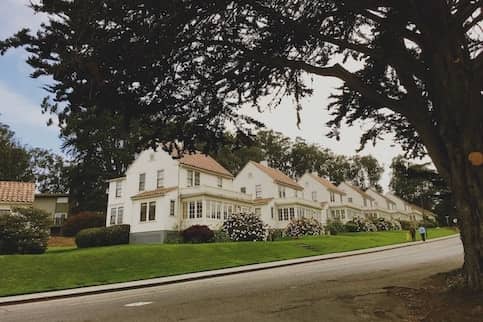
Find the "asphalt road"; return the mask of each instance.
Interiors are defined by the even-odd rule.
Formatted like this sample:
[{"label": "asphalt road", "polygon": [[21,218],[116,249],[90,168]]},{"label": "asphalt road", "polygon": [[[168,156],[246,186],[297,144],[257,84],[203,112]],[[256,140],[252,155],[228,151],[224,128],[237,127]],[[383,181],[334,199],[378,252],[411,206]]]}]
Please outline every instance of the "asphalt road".
[{"label": "asphalt road", "polygon": [[387,295],[384,288],[390,286],[419,286],[423,277],[461,267],[463,250],[458,237],[446,240],[376,253],[260,271],[164,286],[18,305],[0,307],[0,321],[177,321],[406,321],[407,312],[403,304]]}]

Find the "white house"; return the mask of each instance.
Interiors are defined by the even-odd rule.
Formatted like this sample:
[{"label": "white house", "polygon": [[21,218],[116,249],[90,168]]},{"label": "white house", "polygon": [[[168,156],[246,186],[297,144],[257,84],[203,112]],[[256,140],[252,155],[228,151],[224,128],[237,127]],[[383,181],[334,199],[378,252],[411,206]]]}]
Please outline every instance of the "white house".
[{"label": "white house", "polygon": [[232,213],[236,211],[249,211],[253,205],[252,197],[248,194],[236,192],[233,188],[233,175],[212,158],[201,153],[187,154],[177,160],[171,154],[161,149],[155,150],[150,149],[140,153],[132,164],[128,168],[124,177],[114,179],[109,181],[107,218],[106,225],[127,224],[131,225],[131,241],[135,243],[140,242],[161,242],[165,240],[168,233],[174,231],[178,231],[195,224],[207,225],[213,229],[219,229],[225,219]]},{"label": "white house", "polygon": [[322,221],[322,206],[320,201],[314,200],[308,200],[302,196],[304,188],[291,178],[279,170],[269,167],[266,162],[258,163],[250,160],[234,179],[234,187],[242,193],[248,194],[254,196],[254,201],[255,213],[260,214],[262,220],[272,228],[285,228],[291,219],[309,217]]},{"label": "white house", "polygon": [[368,194],[358,187],[353,185],[348,182],[343,182],[338,185],[339,189],[346,193],[346,203],[350,206],[359,211],[360,212],[353,214],[359,216],[363,216],[367,218],[376,218],[377,214],[374,210],[374,198]]},{"label": "white house", "polygon": [[364,192],[373,198],[373,207],[377,218],[383,218],[387,220],[392,220],[398,218],[397,209],[396,203],[392,200],[378,192],[373,188],[369,188]]}]

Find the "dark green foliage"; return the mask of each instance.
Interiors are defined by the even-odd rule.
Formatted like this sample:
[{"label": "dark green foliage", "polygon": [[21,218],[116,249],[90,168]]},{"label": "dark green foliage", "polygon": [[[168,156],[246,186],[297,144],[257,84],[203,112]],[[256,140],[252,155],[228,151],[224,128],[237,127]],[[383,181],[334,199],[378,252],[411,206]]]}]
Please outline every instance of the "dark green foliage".
[{"label": "dark green foliage", "polygon": [[15,133],[9,129],[7,125],[0,123],[0,180],[5,181],[23,181],[32,182],[35,178],[30,166],[30,157],[28,149],[20,144],[15,138]]},{"label": "dark green foliage", "polygon": [[350,221],[345,224],[344,225],[344,231],[349,232],[357,232],[361,231],[359,225],[354,222],[353,222]]},{"label": "dark green foliage", "polygon": [[332,235],[336,235],[341,232],[345,232],[345,227],[343,223],[341,221],[337,220],[329,220],[327,223],[327,225],[325,227],[326,232],[329,232],[331,236]]},{"label": "dark green foliage", "polygon": [[282,240],[284,237],[284,229],[269,229],[268,232],[267,240],[270,241],[275,241]]},{"label": "dark green foliage", "polygon": [[117,225],[113,226],[107,227],[90,228],[81,230],[76,236],[75,241],[78,248],[82,248],[114,245],[127,244],[129,243],[130,225]]},{"label": "dark green foliage", "polygon": [[214,233],[214,241],[217,242],[229,242],[230,240],[229,236],[228,235],[225,231],[221,230],[215,230]]},{"label": "dark green foliage", "polygon": [[49,214],[41,210],[32,208],[15,208],[12,213],[0,215],[0,254],[13,254],[17,253],[24,254],[37,254],[44,253],[47,247],[51,222]]},{"label": "dark green foliage", "polygon": [[214,240],[215,234],[208,226],[204,225],[194,225],[184,230],[183,230],[181,234],[185,243],[202,243],[213,242]]},{"label": "dark green foliage", "polygon": [[100,227],[104,227],[106,224],[106,217],[103,213],[87,212],[79,212],[81,213],[74,214],[69,216],[62,227],[62,234],[65,236],[71,237],[75,236],[80,230],[88,228]]},{"label": "dark green foliage", "polygon": [[409,221],[402,220],[398,221],[400,222],[402,230],[408,230],[414,225]]},{"label": "dark green foliage", "polygon": [[183,238],[180,233],[181,232],[175,231],[168,231],[166,235],[166,239],[165,239],[164,243],[171,244],[178,244],[183,242]]}]

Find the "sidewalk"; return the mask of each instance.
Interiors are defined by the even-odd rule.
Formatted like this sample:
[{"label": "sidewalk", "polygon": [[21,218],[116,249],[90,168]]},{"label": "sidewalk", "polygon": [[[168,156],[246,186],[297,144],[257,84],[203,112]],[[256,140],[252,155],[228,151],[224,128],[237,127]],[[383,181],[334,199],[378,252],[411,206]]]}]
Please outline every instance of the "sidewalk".
[{"label": "sidewalk", "polygon": [[[425,242],[419,241],[372,248],[361,250],[315,256],[286,260],[257,264],[248,265],[231,268],[222,269],[158,278],[127,282],[86,287],[21,295],[4,297],[0,297],[0,306],[50,300],[71,297],[111,292],[164,285],[217,277],[282,267],[314,262],[380,252],[393,249],[416,246]],[[427,240],[426,243],[436,242],[442,240],[459,237],[459,235],[452,235],[444,237]]]}]

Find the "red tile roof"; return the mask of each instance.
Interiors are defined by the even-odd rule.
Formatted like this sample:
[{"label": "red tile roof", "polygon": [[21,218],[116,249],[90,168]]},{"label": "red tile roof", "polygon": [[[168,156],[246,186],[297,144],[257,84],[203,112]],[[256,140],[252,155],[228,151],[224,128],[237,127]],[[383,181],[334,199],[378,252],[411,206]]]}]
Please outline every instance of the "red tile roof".
[{"label": "red tile roof", "polygon": [[324,178],[318,176],[314,174],[310,173],[309,175],[320,183],[328,189],[336,192],[340,194],[341,194],[345,195],[346,193],[338,188],[328,180]]},{"label": "red tile roof", "polygon": [[268,167],[256,162],[252,161],[250,161],[250,162],[262,171],[268,175],[277,183],[281,185],[289,186],[290,187],[297,190],[303,190],[303,187],[298,184],[298,183],[282,172],[280,170]]},{"label": "red tile roof", "polygon": [[184,154],[179,160],[180,163],[184,165],[206,171],[210,172],[226,177],[233,178],[233,175],[213,158],[200,152],[196,152],[192,154]]},{"label": "red tile roof", "polygon": [[28,182],[1,181],[0,182],[0,202],[9,203],[33,203],[34,199],[35,189],[35,184]]}]

